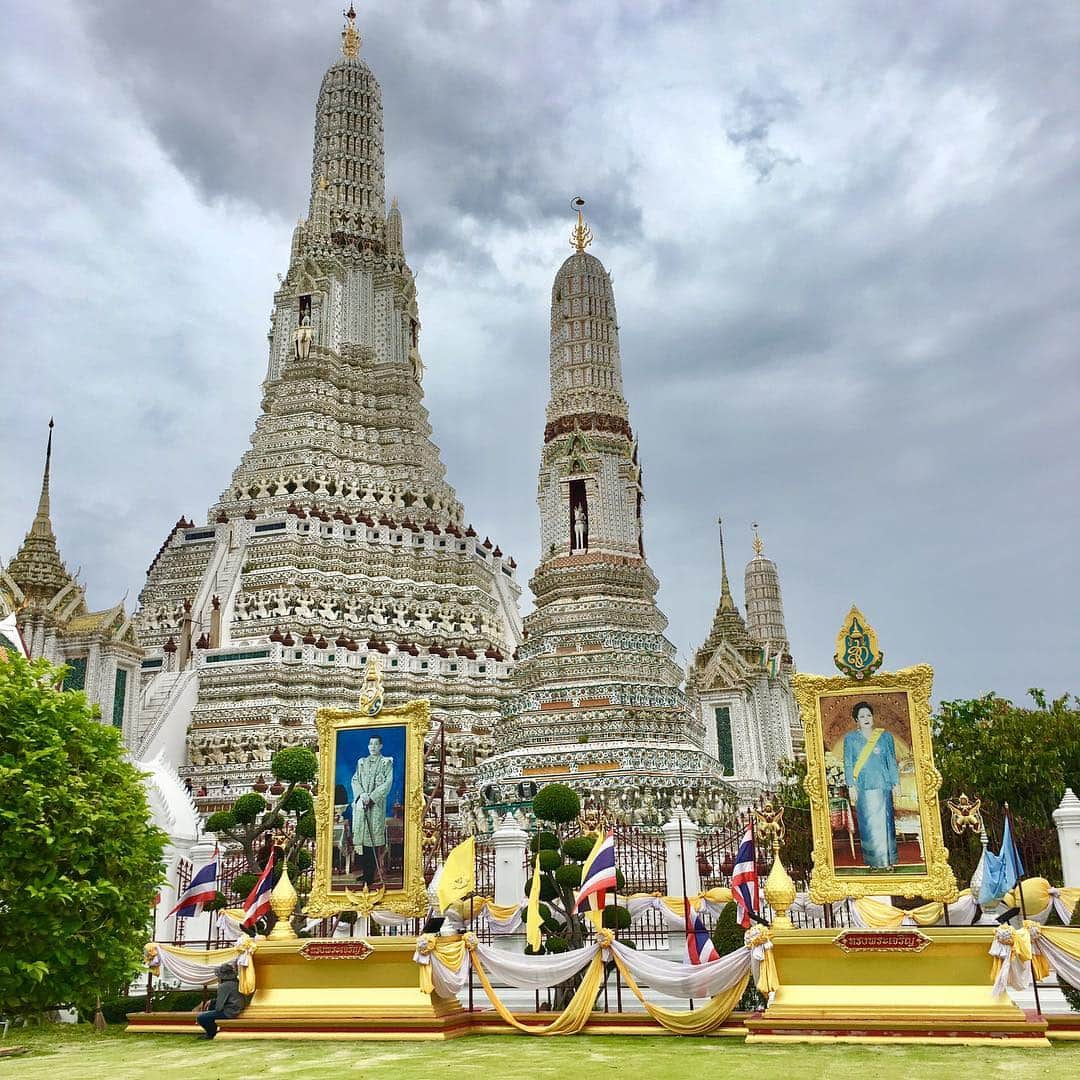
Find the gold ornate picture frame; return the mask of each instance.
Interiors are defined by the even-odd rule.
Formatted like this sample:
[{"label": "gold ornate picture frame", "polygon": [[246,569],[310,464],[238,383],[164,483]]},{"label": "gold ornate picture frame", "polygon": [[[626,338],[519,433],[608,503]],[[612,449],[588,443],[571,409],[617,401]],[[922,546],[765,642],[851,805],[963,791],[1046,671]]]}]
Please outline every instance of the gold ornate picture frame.
[{"label": "gold ornate picture frame", "polygon": [[316,715],[320,781],[315,801],[316,837],[313,886],[304,912],[318,918],[349,910],[367,915],[375,905],[405,915],[422,916],[428,905],[422,865],[421,828],[424,806],[423,779],[424,741],[430,727],[430,708],[427,700],[414,700],[400,707],[373,712],[370,708],[356,710],[319,709]]},{"label": "gold ornate picture frame", "polygon": [[895,671],[838,676],[794,675],[792,683],[804,727],[807,768],[805,787],[810,800],[813,835],[813,867],[810,884],[810,897],[817,904],[883,894],[950,902],[959,894],[944,843],[938,795],[942,777],[933,762],[931,727],[932,667],[919,665]]}]

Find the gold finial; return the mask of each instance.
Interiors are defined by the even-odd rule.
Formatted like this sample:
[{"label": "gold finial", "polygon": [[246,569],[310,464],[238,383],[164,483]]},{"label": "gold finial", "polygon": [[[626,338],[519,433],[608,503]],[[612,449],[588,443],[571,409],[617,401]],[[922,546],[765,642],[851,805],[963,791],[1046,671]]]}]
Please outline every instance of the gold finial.
[{"label": "gold finial", "polygon": [[342,33],[342,55],[348,58],[356,58],[361,44],[361,37],[355,26],[356,13],[351,3],[349,9],[342,13],[348,22]]},{"label": "gold finial", "polygon": [[585,204],[585,200],[580,197],[575,197],[571,202],[571,207],[577,211],[577,223],[571,234],[570,243],[578,253],[584,253],[586,248],[593,240],[591,229],[585,224],[581,209]]},{"label": "gold finial", "polygon": [[383,703],[384,691],[380,663],[374,654],[369,654],[359,700],[359,708],[371,716],[377,715],[381,710]]},{"label": "gold finial", "polygon": [[759,527],[757,522],[753,522],[752,526],[754,533],[753,550],[757,556],[763,556],[763,544],[758,533],[758,529]]}]

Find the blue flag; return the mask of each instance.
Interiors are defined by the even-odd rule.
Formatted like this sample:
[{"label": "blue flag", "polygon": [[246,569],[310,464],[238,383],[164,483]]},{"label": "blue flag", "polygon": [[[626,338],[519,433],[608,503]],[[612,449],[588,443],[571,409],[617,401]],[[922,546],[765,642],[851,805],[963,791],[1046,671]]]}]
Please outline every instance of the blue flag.
[{"label": "blue flag", "polygon": [[984,855],[984,870],[978,900],[981,907],[991,906],[1017,885],[1023,875],[1024,871],[1011,831],[1011,819],[1006,816],[1000,853],[995,855],[987,849]]}]

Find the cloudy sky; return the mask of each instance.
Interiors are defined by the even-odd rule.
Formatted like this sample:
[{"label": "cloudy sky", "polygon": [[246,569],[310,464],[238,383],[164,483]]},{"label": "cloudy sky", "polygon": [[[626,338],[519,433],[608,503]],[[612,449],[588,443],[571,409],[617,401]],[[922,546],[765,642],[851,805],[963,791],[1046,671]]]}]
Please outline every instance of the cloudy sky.
[{"label": "cloudy sky", "polygon": [[[755,519],[780,570],[792,647],[801,670],[829,672],[834,633],[853,600],[877,627],[889,666],[933,662],[938,698],[1080,689],[1080,357],[1079,9],[1075,3],[790,3],[376,0],[359,6],[364,55],[383,86],[388,191],[401,199],[410,264],[418,271],[428,407],[449,474],[474,526],[517,557],[525,585],[538,557],[536,477],[546,394],[550,279],[568,251],[569,197],[580,193],[617,294],[626,392],[646,468],[646,543],[674,640],[685,658],[705,636],[719,591],[716,516],[723,515],[737,598]],[[135,600],[149,562],[179,514],[202,521],[246,446],[258,410],[270,303],[296,217],[306,209],[314,103],[322,73],[337,52],[341,2],[8,1],[0,44],[2,251],[0,413],[5,429],[0,558],[15,554],[36,505],[47,419],[56,415],[52,516],[68,568],[81,567],[92,606]]]}]

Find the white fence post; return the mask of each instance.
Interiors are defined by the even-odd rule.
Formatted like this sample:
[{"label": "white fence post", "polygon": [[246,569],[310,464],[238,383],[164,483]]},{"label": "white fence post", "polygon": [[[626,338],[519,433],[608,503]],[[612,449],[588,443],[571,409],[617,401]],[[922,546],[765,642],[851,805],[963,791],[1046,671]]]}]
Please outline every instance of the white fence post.
[{"label": "white fence post", "polygon": [[1070,787],[1066,789],[1062,801],[1052,815],[1058,832],[1063,878],[1062,887],[1080,887],[1080,801]]},{"label": "white fence post", "polygon": [[495,854],[495,904],[508,905],[521,903],[526,891],[525,851],[530,836],[519,827],[512,815],[508,814],[491,836]]},{"label": "white fence post", "polygon": [[[667,892],[669,896],[692,896],[701,891],[697,854],[698,826],[680,809],[673,812],[672,818],[662,826],[666,847],[666,872]],[[669,950],[674,960],[685,960],[688,955],[686,935],[672,932],[668,936]]]}]

